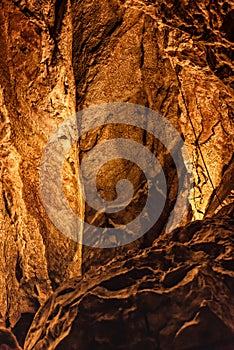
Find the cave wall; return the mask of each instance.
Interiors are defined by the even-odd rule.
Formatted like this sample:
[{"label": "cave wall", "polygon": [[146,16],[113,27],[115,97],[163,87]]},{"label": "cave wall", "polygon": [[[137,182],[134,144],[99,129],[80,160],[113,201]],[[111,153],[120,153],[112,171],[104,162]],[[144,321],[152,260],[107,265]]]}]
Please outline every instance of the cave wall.
[{"label": "cave wall", "polygon": [[[80,275],[82,260],[85,272],[90,266],[103,264],[119,252],[84,248],[63,236],[49,220],[40,199],[38,171],[43,150],[50,136],[61,123],[77,111],[96,104],[119,101],[136,103],[153,109],[169,120],[182,135],[189,150],[193,166],[195,186],[192,192],[190,215],[185,218],[185,222],[210,216],[224,205],[233,200],[233,160],[232,156],[233,142],[233,77],[232,73],[233,43],[233,33],[232,29],[233,13],[231,1],[150,1],[65,1],[23,1],[3,0],[0,5],[0,66],[1,148],[0,219],[2,244],[0,254],[0,291],[1,316],[7,325],[14,326],[24,313],[34,313],[55,288],[69,278]],[[69,184],[78,175],[74,165],[93,147],[98,133],[98,143],[119,133],[107,127],[91,133],[71,151],[64,165],[64,181],[70,204],[83,216],[85,210],[76,184],[69,191]],[[158,155],[160,150],[158,143],[136,131],[135,138]],[[169,216],[175,193],[172,191],[169,205],[162,221],[154,233],[156,238],[161,232]],[[132,137],[133,131],[124,129],[120,132],[126,137]],[[141,242],[134,245],[134,249],[140,248]],[[113,173],[115,166],[108,170]]]},{"label": "cave wall", "polygon": [[[169,120],[184,138],[193,167],[194,185],[191,195],[191,209],[188,216],[184,218],[184,223],[211,215],[233,199],[233,157],[233,76],[232,72],[233,38],[231,31],[232,4],[224,1],[203,2],[197,1],[105,1],[99,3],[94,1],[72,1],[73,25],[73,62],[76,85],[78,109],[86,108],[96,104],[120,101],[140,104],[156,111]],[[109,138],[118,137],[118,132],[113,131],[109,125],[99,131],[93,130],[80,144],[81,158],[97,144]],[[108,254],[112,256],[119,253],[116,249],[105,253],[84,247],[83,252],[83,265],[85,271],[92,264],[98,265],[107,259]],[[143,144],[157,156],[163,152],[149,134],[144,138],[144,134],[124,128],[121,137],[132,138]],[[148,242],[149,245],[163,229],[171,210],[170,203],[165,209],[160,228],[156,227]],[[114,165],[104,172],[109,174],[103,179],[105,186],[115,188],[113,181],[115,169]],[[86,207],[86,216],[93,215]],[[176,191],[170,197],[172,203]],[[106,219],[99,218],[100,223]],[[173,178],[169,187],[172,188]]]},{"label": "cave wall", "polygon": [[[182,1],[178,3],[169,1],[103,1],[100,5],[93,1],[73,1],[73,58],[77,92],[77,107],[82,108],[106,102],[124,101],[141,104],[159,112],[172,123],[183,136],[190,151],[190,156],[194,166],[195,185],[192,203],[194,219],[202,218],[206,212],[211,198],[214,194],[214,188],[220,187],[223,170],[231,164],[232,152],[233,78],[232,72],[233,36],[231,30],[232,4],[224,1],[204,2]],[[223,201],[225,195],[220,194],[219,203]],[[228,192],[232,189],[228,186]]]},{"label": "cave wall", "polygon": [[144,348],[148,349],[173,350],[201,350],[205,349],[224,350],[231,350],[233,346],[234,334],[233,259],[233,216],[234,205],[226,206],[211,218],[193,222],[168,234],[159,237],[155,246],[139,250],[135,252],[116,257],[106,265],[88,272],[82,279],[73,279],[59,287],[55,292],[39,310],[33,321],[25,342],[25,349],[71,350],[110,349],[119,350],[123,349],[140,350]]},{"label": "cave wall", "polygon": [[[59,7],[52,1],[36,2],[2,1],[0,13],[1,28],[0,33],[1,49],[0,53],[1,115],[1,217],[0,221],[1,229],[1,275],[0,279],[1,301],[1,317],[5,320],[7,325],[14,326],[20,317],[21,313],[34,313],[56,286],[64,280],[80,273],[81,263],[81,247],[64,236],[55,228],[48,218],[42,205],[40,197],[38,169],[40,165],[42,153],[49,138],[60,123],[75,112],[75,86],[73,77],[72,58],[72,36],[71,11],[68,2]],[[66,174],[68,178],[72,176],[72,169],[71,165],[73,153],[66,163]]]}]

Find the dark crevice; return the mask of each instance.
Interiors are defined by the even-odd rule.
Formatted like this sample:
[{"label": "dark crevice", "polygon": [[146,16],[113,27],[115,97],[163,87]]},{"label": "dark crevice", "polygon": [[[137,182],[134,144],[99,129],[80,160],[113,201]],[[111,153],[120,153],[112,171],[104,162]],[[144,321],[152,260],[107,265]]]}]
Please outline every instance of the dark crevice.
[{"label": "dark crevice", "polygon": [[67,0],[56,0],[55,7],[55,15],[54,26],[51,31],[52,36],[56,41],[57,36],[60,34],[62,26],[63,19],[67,9]]},{"label": "dark crevice", "polygon": [[32,313],[23,313],[20,319],[14,327],[13,330],[14,335],[16,336],[19,343],[21,347],[23,347],[26,336],[32,322],[34,317],[34,314]]},{"label": "dark crevice", "polygon": [[12,216],[10,208],[9,201],[7,197],[8,197],[8,195],[4,189],[3,192],[3,199],[5,206],[6,211],[9,217],[11,218]]},{"label": "dark crevice", "polygon": [[21,260],[19,255],[18,253],[16,264],[16,273],[15,271],[16,278],[18,282],[19,284],[23,276],[23,271],[21,267]]},{"label": "dark crevice", "polygon": [[58,38],[61,32],[64,16],[67,10],[67,0],[56,0],[55,7],[55,13],[54,26],[49,28],[50,35],[51,37],[54,41],[55,46],[54,47],[51,63],[52,66],[55,66],[59,53],[60,53],[58,45]]},{"label": "dark crevice", "polygon": [[225,17],[221,29],[226,35],[229,41],[234,42],[234,10],[231,10]]}]

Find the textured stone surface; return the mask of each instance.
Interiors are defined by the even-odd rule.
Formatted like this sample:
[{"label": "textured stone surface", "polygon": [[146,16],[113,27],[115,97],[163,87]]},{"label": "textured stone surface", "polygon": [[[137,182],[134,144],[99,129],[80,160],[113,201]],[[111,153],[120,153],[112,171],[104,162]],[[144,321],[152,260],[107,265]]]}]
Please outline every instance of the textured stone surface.
[{"label": "textured stone surface", "polygon": [[[192,208],[189,219],[201,219],[206,215],[212,215],[224,200],[228,204],[233,196],[233,167],[232,153],[233,149],[233,39],[231,32],[232,3],[221,1],[210,2],[206,1],[124,1],[105,1],[100,4],[95,1],[73,1],[73,58],[77,92],[77,107],[82,108],[105,102],[123,101],[141,104],[159,112],[172,123],[183,136],[189,150],[194,172],[194,189],[191,194],[192,198],[191,203]],[[90,133],[80,145],[81,157],[96,144],[119,133],[107,127],[98,132]],[[156,154],[163,152],[150,136],[132,132],[125,129],[122,136],[135,138]],[[83,248],[83,265],[86,270],[91,262],[98,264],[107,259],[107,254]],[[116,170],[114,164],[104,182],[110,186],[112,173]],[[171,210],[170,205],[164,213],[166,221]],[[94,215],[86,207],[86,217]],[[113,250],[110,255],[119,253]],[[158,230],[153,233],[155,239]],[[173,193],[170,198],[173,202]]]},{"label": "textured stone surface", "polygon": [[194,166],[196,187],[195,188],[193,208],[195,218],[203,216],[213,191],[211,180],[214,187],[219,186],[223,168],[228,166],[232,156],[233,77],[232,72],[233,39],[228,24],[233,14],[231,3],[220,1],[211,3],[194,1],[169,2],[161,1],[104,1],[99,6],[95,2],[73,1],[73,15],[74,37],[73,51],[74,61],[74,73],[76,78],[78,106],[84,107],[102,102],[123,101],[139,103],[158,111],[165,117],[182,133],[189,147]]},{"label": "textured stone surface", "polygon": [[[215,326],[210,336],[215,342],[224,344],[223,333],[229,340],[231,319],[229,304],[233,288],[229,271],[232,263],[222,258],[222,250],[230,244],[227,232],[232,230],[220,217],[209,220],[222,206],[233,201],[233,38],[234,6],[231,0],[198,1],[186,0],[179,1],[107,0],[100,1],[90,0],[39,0],[2,0],[0,5],[0,236],[2,243],[0,249],[0,317],[7,325],[13,327],[22,342],[34,314],[56,288],[67,279],[80,275],[83,260],[83,271],[103,265],[115,256],[154,245],[155,247],[135,255],[134,262],[141,261],[143,252],[162,260],[158,273],[153,269],[152,289],[169,291],[154,297],[167,305],[158,320],[146,321],[134,314],[135,290],[141,282],[138,274],[134,277],[133,290],[128,289],[129,303],[125,317],[127,328],[144,331],[150,348],[152,331],[156,332],[160,348],[165,348],[173,342],[175,348],[183,349],[184,339],[190,339],[194,347],[198,349],[207,323],[213,322]],[[169,167],[170,163],[159,143],[144,132],[121,126],[116,129],[106,127],[89,132],[72,149],[66,158],[63,171],[64,189],[72,209],[92,221],[95,215],[89,207],[84,208],[77,183],[78,165],[88,151],[104,140],[119,136],[131,138],[144,145],[164,162],[169,182],[168,202],[162,217],[150,233],[141,240],[125,248],[108,250],[84,248],[64,237],[51,223],[41,203],[38,170],[43,150],[52,132],[76,111],[100,103],[118,101],[131,102],[152,108],[170,121],[185,140],[192,160],[195,186],[192,194],[190,211],[184,219],[183,224],[206,217],[203,237],[199,236],[200,226],[195,223],[188,229],[180,232],[172,245],[164,230],[176,197],[175,174]],[[106,196],[113,200],[115,193],[116,168],[135,182],[139,198],[144,185],[141,174],[124,160],[103,169],[99,183],[101,189],[108,189]],[[79,322],[89,329],[87,321],[73,306],[70,310],[70,327],[74,318],[74,330]],[[110,279],[116,274],[131,273],[132,265],[126,269],[120,264],[110,270]],[[82,335],[83,347],[93,341],[102,344],[106,337],[97,329],[97,340],[90,340]],[[86,295],[83,306],[101,302],[98,293],[93,296]],[[113,218],[97,215],[99,222],[108,226]],[[145,263],[143,274],[147,280],[152,268]],[[120,297],[120,303],[128,302],[117,289],[112,298]],[[183,258],[180,265],[178,254],[168,251],[169,247],[179,251]],[[185,316],[178,305],[182,300],[187,311]],[[49,338],[31,331],[35,339]],[[176,281],[175,296],[170,284]],[[172,322],[164,318],[165,312],[172,317]],[[93,282],[98,291],[99,282],[98,277]],[[54,336],[59,332],[52,322]],[[89,317],[97,317],[95,308]],[[51,192],[51,199],[56,192],[56,186]],[[187,280],[181,285],[177,278]],[[188,231],[192,241],[186,241]],[[193,289],[197,295],[193,304]],[[86,281],[79,285],[85,290]],[[195,230],[197,242],[192,237]],[[223,257],[229,257],[226,249]],[[75,286],[73,295],[78,295]],[[213,230],[207,228],[212,223]],[[72,334],[69,339],[74,344]],[[40,320],[46,319],[46,313]]]},{"label": "textured stone surface", "polygon": [[80,273],[80,248],[74,243],[65,238],[50,222],[40,201],[39,189],[38,170],[43,149],[51,133],[56,130],[58,125],[75,111],[75,91],[72,66],[70,9],[68,3],[64,8],[66,16],[51,3],[46,1],[39,3],[30,1],[29,3],[3,0],[0,5],[0,40],[1,44],[0,57],[0,68],[1,148],[0,217],[1,234],[0,267],[1,271],[0,280],[0,291],[1,317],[12,326],[19,320],[21,313],[34,313],[40,304],[45,301],[54,286],[58,285],[63,279]]},{"label": "textured stone surface", "polygon": [[29,331],[25,345],[25,350],[36,349],[60,350],[67,349],[143,349],[207,349],[226,350],[231,349],[234,339],[234,334],[233,257],[233,230],[234,208],[232,204],[222,210],[212,218],[202,221],[198,221],[178,229],[158,240],[155,246],[125,256],[120,256],[105,266],[89,272],[80,280],[76,279],[59,288],[38,312]]}]

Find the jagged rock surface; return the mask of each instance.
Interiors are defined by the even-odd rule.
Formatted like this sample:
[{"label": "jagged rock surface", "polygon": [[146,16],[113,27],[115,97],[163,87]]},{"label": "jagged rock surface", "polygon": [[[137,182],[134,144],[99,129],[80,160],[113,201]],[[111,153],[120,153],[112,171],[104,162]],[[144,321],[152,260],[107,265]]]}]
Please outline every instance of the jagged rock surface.
[{"label": "jagged rock surface", "polygon": [[80,280],[73,280],[57,290],[47,301],[37,314],[29,331],[25,345],[26,350],[105,349],[142,349],[179,350],[200,349],[231,350],[234,339],[234,297],[233,293],[234,281],[233,241],[234,205],[228,205],[212,218],[201,221],[197,221],[182,228],[178,229],[158,240],[156,245],[125,257],[120,256],[105,266],[87,274]]},{"label": "jagged rock surface", "polygon": [[[219,0],[213,2],[187,1],[130,1],[104,1],[98,5],[93,1],[73,1],[73,59],[77,90],[77,103],[80,108],[100,103],[119,101],[135,102],[149,107],[159,112],[166,118],[182,133],[189,148],[194,167],[196,185],[193,206],[194,216],[202,218],[214,191],[210,179],[215,187],[221,186],[221,175],[232,159],[233,116],[233,37],[231,29],[231,18],[233,18],[232,2],[226,2]],[[86,150],[91,148],[94,140],[90,134],[90,144],[85,143]],[[106,137],[105,131],[99,138]],[[201,149],[205,163],[201,157]],[[221,194],[220,201],[224,199]]]},{"label": "jagged rock surface", "polygon": [[[58,284],[65,279],[80,273],[80,249],[77,244],[67,239],[51,224],[41,203],[39,187],[39,179],[38,168],[40,164],[42,153],[48,139],[62,121],[75,112],[75,89],[72,66],[72,31],[69,4],[64,8],[63,20],[57,18],[56,7],[53,1],[43,1],[39,4],[35,1],[15,1],[3,0],[0,4],[0,79],[1,145],[0,149],[1,159],[0,172],[1,176],[0,187],[0,235],[2,244],[0,250],[0,303],[1,307],[0,316],[8,326],[14,326],[22,315],[33,314]],[[67,171],[67,176],[72,172]]]},{"label": "jagged rock surface", "polygon": [[[233,35],[231,30],[233,17],[233,2],[217,0],[212,2],[206,1],[146,1],[140,0],[114,1],[79,1],[73,0],[72,4],[73,22],[73,62],[77,93],[77,105],[79,109],[100,103],[122,101],[141,104],[159,112],[172,123],[183,136],[189,151],[193,167],[195,185],[191,195],[192,212],[189,219],[201,219],[206,215],[212,215],[224,200],[226,204],[233,200],[233,160],[232,156],[233,150]],[[80,146],[81,157],[98,143],[119,133],[106,126],[98,132],[90,132]],[[99,252],[84,248],[83,253],[83,267],[86,271],[92,263],[97,265],[108,260],[108,253]],[[158,155],[158,144],[147,134],[145,146]],[[115,169],[114,165],[108,171],[109,177],[103,180],[105,186],[115,188],[113,181]],[[125,129],[122,133],[124,137],[132,137],[134,132]],[[142,143],[142,135],[135,133],[133,138]],[[86,216],[92,215],[86,207]],[[165,214],[166,218],[170,212],[170,206]],[[109,255],[118,254],[118,251],[112,251]]]},{"label": "jagged rock surface", "polygon": [[[185,0],[180,1],[104,0],[99,2],[90,0],[56,1],[2,0],[0,6],[0,109],[1,113],[0,220],[0,235],[2,243],[0,250],[0,293],[1,318],[12,327],[20,320],[16,328],[17,335],[31,320],[32,316],[53,290],[65,280],[80,273],[81,263],[81,247],[67,239],[52,225],[41,203],[39,189],[38,168],[44,148],[51,134],[61,122],[67,119],[76,111],[94,104],[118,101],[131,102],[147,106],[159,112],[173,124],[185,139],[194,168],[195,185],[191,203],[192,209],[186,221],[213,215],[222,205],[233,201],[233,22],[234,13],[232,0],[199,1]],[[77,170],[73,165],[78,163],[77,152],[81,159],[96,143],[119,134],[108,127],[96,132],[90,132],[75,151],[71,150],[64,167],[64,184],[71,207],[82,214],[84,209],[76,183]],[[103,264],[122,251],[114,250],[106,251],[84,248],[83,253],[83,271]],[[135,135],[136,140],[143,143],[157,155],[160,150],[157,143],[140,132]],[[153,233],[155,239],[161,234],[169,215],[175,193],[172,188],[171,199],[163,218]],[[122,129],[121,134],[126,137],[133,137],[133,131]],[[140,249],[142,241],[125,249]],[[115,164],[110,171],[114,174]],[[212,248],[207,240],[206,247]],[[114,190],[114,184],[107,185]],[[207,238],[212,242],[212,235]],[[170,177],[173,183],[173,173]]]}]

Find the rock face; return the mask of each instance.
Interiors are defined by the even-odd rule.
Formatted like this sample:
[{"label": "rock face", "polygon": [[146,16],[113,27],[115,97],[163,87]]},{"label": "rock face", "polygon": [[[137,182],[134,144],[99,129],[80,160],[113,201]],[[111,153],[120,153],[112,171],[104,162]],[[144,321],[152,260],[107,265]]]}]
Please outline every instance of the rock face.
[{"label": "rock face", "polygon": [[[77,90],[77,103],[80,108],[105,102],[126,101],[145,105],[159,112],[171,122],[183,135],[190,149],[190,155],[194,164],[195,182],[193,214],[196,218],[202,218],[207,209],[210,198],[215,188],[221,185],[220,177],[224,167],[230,163],[232,155],[232,126],[233,100],[232,47],[233,39],[229,25],[233,12],[229,2],[217,1],[211,4],[204,2],[181,1],[180,3],[169,1],[105,1],[97,5],[95,1],[87,2],[72,1],[74,37],[73,46],[74,68]],[[221,194],[219,202],[224,201]]]},{"label": "rock face", "polygon": [[[0,279],[0,294],[1,316],[8,325],[14,326],[23,314],[34,313],[40,304],[44,302],[55,286],[65,279],[80,273],[81,264],[80,257],[80,246],[66,238],[52,225],[45,212],[40,199],[38,169],[44,147],[50,136],[61,122],[75,111],[75,89],[72,66],[72,29],[69,4],[63,7],[64,14],[51,2],[35,2],[13,1],[3,0],[0,5],[0,40],[1,44],[0,57],[0,68],[1,150],[0,215],[1,236],[0,263],[1,274]],[[66,173],[68,177],[71,170]]]},{"label": "rock face", "polygon": [[[116,339],[116,332],[110,342],[102,332],[106,317],[111,318],[110,294],[120,309],[113,317],[114,322],[122,317],[130,334],[137,334],[147,340],[149,345],[157,339],[158,348],[167,349],[168,343],[179,349],[183,348],[184,339],[191,339],[192,347],[208,346],[202,335],[208,322],[215,323],[209,338],[222,343],[231,337],[231,317],[229,305],[233,286],[231,280],[231,263],[228,259],[230,222],[225,226],[230,217],[221,219],[221,213],[211,219],[223,206],[233,202],[233,32],[234,12],[231,0],[200,1],[184,0],[178,1],[108,0],[52,0],[48,1],[2,0],[0,4],[0,139],[0,236],[3,243],[0,249],[0,317],[8,326],[15,327],[15,332],[23,341],[24,333],[36,311],[58,286],[92,268],[104,265],[115,256],[122,256],[130,250],[133,256],[125,261],[116,262],[116,267],[110,265],[105,278],[112,279],[119,274],[134,282],[124,293],[101,286],[103,275],[94,279],[95,294],[90,296],[86,289],[83,307],[91,307],[90,320],[99,312],[94,303],[105,303],[105,293],[109,293],[105,306],[107,315],[97,323],[97,337],[92,339],[80,337],[84,349],[94,342],[103,349],[105,343],[120,349],[125,339]],[[194,182],[188,215],[184,217],[181,225],[200,219],[206,219],[201,227],[196,222],[173,237],[165,229],[177,196],[176,176],[171,159],[159,141],[143,131],[121,125],[115,128],[107,126],[88,131],[71,149],[64,162],[63,173],[64,189],[71,208],[80,216],[90,222],[96,220],[97,225],[114,225],[126,217],[125,212],[116,220],[112,217],[95,213],[82,199],[78,166],[90,151],[105,140],[119,137],[133,139],[161,159],[167,174],[168,196],[163,215],[148,235],[126,247],[105,250],[83,247],[64,236],[51,222],[42,204],[39,186],[39,167],[44,149],[51,135],[59,125],[77,111],[95,105],[108,102],[128,102],[148,107],[159,113],[173,125],[185,141],[193,167]],[[133,165],[121,158],[103,168],[97,183],[107,200],[114,200],[116,193],[116,182],[120,173],[133,181],[138,201],[133,203],[133,212],[139,209],[146,193],[144,176]],[[64,303],[63,313],[70,312],[68,329],[52,329],[51,334],[63,337],[70,332],[71,349],[75,346],[73,334],[81,324],[84,333],[88,320],[73,306],[67,311]],[[142,315],[142,308],[147,311],[152,299],[156,305],[165,305],[158,317]],[[35,336],[35,341],[48,341],[52,348],[58,344],[50,339],[49,334],[30,333],[27,343],[28,348],[33,344],[31,336]],[[149,280],[150,293],[137,291],[142,279]],[[65,291],[61,301],[65,303],[70,294],[81,298],[75,287]],[[122,335],[130,338],[129,346],[140,346],[140,339],[127,335]],[[52,203],[57,190],[56,183],[50,194]],[[144,295],[145,306],[138,304],[140,293]],[[182,301],[187,311],[184,317],[179,306]],[[86,288],[85,280],[79,283],[79,288]],[[156,255],[159,266],[152,266]],[[57,293],[46,305],[57,300]],[[125,303],[128,311],[121,313]],[[187,229],[191,237],[186,241]],[[86,275],[90,280],[95,273]],[[82,236],[82,226],[77,234]]]},{"label": "rock face", "polygon": [[[233,14],[231,2],[216,1],[212,2],[188,1],[105,1],[100,4],[95,1],[72,1],[73,25],[73,62],[77,93],[77,107],[84,108],[96,104],[108,102],[123,101],[141,104],[159,112],[172,123],[183,136],[190,153],[190,158],[193,164],[195,186],[192,192],[190,219],[201,219],[206,215],[212,215],[223,201],[229,202],[233,185],[231,179],[233,172],[232,152],[233,148],[233,79],[232,70],[233,38],[230,25]],[[81,156],[101,141],[119,134],[106,127],[99,131],[91,132],[80,145]],[[98,264],[107,260],[107,254],[83,248],[83,269],[87,270],[90,264]],[[148,134],[144,143],[142,134],[124,129],[122,137],[134,137],[157,155],[163,153]],[[106,187],[111,184],[112,174],[116,169],[113,165],[104,182]],[[86,207],[86,217],[93,214]],[[167,220],[171,209],[169,204],[168,211],[165,215]],[[110,256],[119,252],[111,251]],[[173,202],[173,193],[170,198]]]},{"label": "rock face", "polygon": [[202,349],[231,350],[234,339],[234,306],[233,285],[234,279],[233,266],[233,233],[234,205],[228,205],[212,218],[202,221],[198,221],[178,229],[158,240],[156,246],[116,258],[105,266],[88,273],[80,280],[73,280],[57,290],[47,301],[37,314],[28,333],[25,345],[25,350],[38,349],[58,350],[69,349],[140,349],[179,349]]}]

